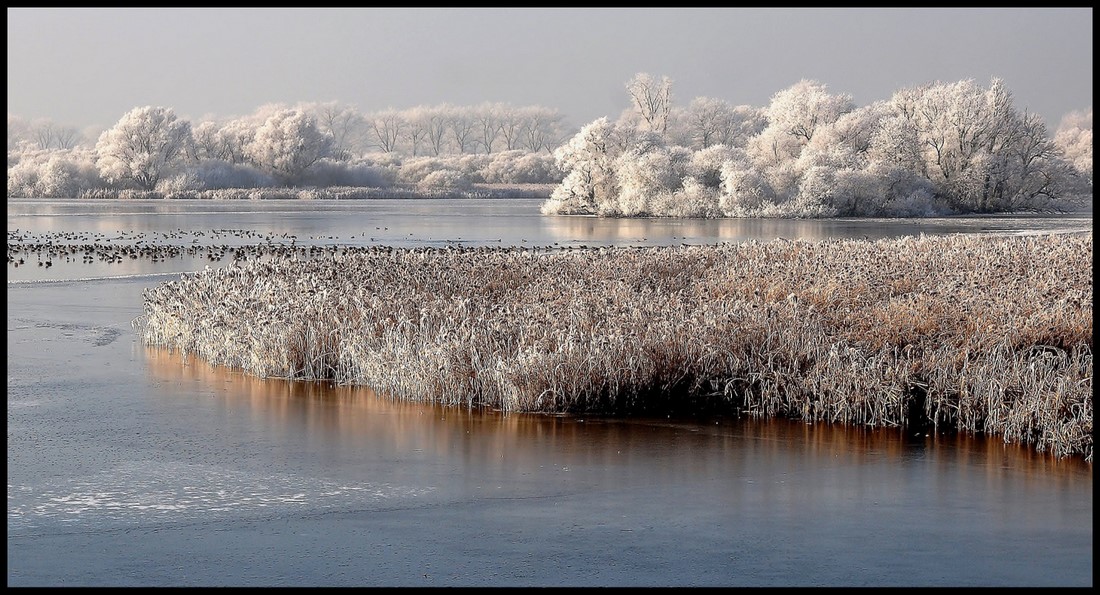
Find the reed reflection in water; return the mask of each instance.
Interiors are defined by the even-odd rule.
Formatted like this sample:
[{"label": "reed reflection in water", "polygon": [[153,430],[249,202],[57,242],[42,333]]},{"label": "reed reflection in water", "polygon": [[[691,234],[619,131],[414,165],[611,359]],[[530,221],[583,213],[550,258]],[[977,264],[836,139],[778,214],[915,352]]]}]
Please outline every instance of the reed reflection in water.
[{"label": "reed reflection in water", "polygon": [[817,481],[843,467],[842,475],[824,481],[846,481],[856,477],[875,484],[890,483],[882,467],[919,468],[940,483],[954,475],[966,483],[980,476],[994,488],[1005,482],[1026,481],[1049,489],[1053,481],[1068,487],[1092,483],[1091,465],[1075,457],[1061,459],[991,437],[949,434],[912,437],[900,429],[805,423],[791,420],[713,418],[701,419],[601,418],[500,412],[389,398],[365,387],[337,386],[328,383],[259,378],[234,369],[214,366],[199,358],[158,347],[145,346],[146,368],[155,379],[175,384],[197,384],[210,389],[226,409],[245,410],[257,427],[295,428],[320,443],[335,443],[367,459],[387,455],[416,455],[402,460],[413,466],[417,458],[447,463],[416,475],[428,480],[433,473],[476,473],[537,491],[546,489],[545,480],[561,481],[561,474],[540,478],[534,470],[584,469],[586,480],[649,484],[715,478],[728,487],[748,488],[758,479],[779,482],[793,467]]}]

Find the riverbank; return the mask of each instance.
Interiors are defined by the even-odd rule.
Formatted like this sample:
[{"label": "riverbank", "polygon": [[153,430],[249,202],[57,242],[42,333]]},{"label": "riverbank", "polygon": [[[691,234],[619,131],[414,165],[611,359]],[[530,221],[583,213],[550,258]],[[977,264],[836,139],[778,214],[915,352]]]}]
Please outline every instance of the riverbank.
[{"label": "riverbank", "polygon": [[902,426],[914,432],[958,431],[994,435],[1061,456],[1092,458],[1092,233],[1062,235],[909,237],[887,240],[784,241],[708,246],[541,251],[518,248],[369,249],[329,258],[273,258],[204,271],[147,290],[139,325],[145,343],[193,353],[214,364],[241,368],[256,376],[330,380],[339,384],[366,385],[391,397],[515,411],[672,414],[700,411],[878,426]]},{"label": "riverbank", "polygon": [[358,200],[381,199],[478,199],[533,198],[546,199],[552,193],[555,184],[497,184],[471,183],[458,187],[421,188],[409,185],[396,185],[383,187],[363,186],[328,186],[324,187],[304,186],[243,188],[225,188],[198,190],[173,190],[169,191],[101,188],[82,192],[78,198],[90,200],[136,200],[157,199],[180,200]]}]

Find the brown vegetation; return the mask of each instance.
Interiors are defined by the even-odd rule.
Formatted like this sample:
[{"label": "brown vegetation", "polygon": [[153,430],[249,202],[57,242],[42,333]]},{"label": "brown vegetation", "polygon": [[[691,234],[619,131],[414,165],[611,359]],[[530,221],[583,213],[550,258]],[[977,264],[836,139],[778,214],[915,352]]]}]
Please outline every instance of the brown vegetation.
[{"label": "brown vegetation", "polygon": [[916,431],[960,431],[995,435],[1061,456],[1080,455],[1092,462],[1093,298],[1092,233],[1070,235],[909,237],[887,240],[778,241],[714,246],[597,249],[569,251],[474,248],[415,249],[363,248],[320,258],[275,257],[196,273],[148,290],[140,324],[146,344],[166,346],[263,377],[328,379],[341,384],[364,385],[397,398],[516,411],[608,413],[704,411],[880,426],[899,426]]}]

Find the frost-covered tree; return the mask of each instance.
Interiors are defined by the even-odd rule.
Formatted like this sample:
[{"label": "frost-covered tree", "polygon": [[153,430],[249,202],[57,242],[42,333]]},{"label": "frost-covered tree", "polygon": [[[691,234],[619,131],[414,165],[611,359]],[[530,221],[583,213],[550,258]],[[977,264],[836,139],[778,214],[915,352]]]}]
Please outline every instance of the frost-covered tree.
[{"label": "frost-covered tree", "polygon": [[535,153],[518,150],[502,151],[495,153],[489,163],[485,167],[482,175],[486,183],[520,184],[535,183],[539,184],[560,182],[562,175],[558,169],[553,156],[541,152]]},{"label": "frost-covered tree", "polygon": [[433,172],[442,170],[447,168],[448,164],[444,157],[426,156],[410,158],[404,159],[400,165],[397,175],[398,182],[407,185],[417,185],[427,176]]},{"label": "frost-covered tree", "polygon": [[469,189],[471,182],[468,176],[462,172],[450,169],[435,170],[424,177],[418,184],[418,189],[423,192],[442,191],[459,191]]},{"label": "frost-covered tree", "polygon": [[449,105],[444,105],[420,108],[421,117],[425,123],[425,133],[432,156],[439,156],[444,152],[447,145],[446,135],[449,128],[449,114],[452,109]]},{"label": "frost-covered tree", "polygon": [[421,147],[426,142],[428,131],[428,121],[422,108],[413,108],[402,111],[402,116],[405,123],[402,129],[403,138],[406,147],[410,155],[416,157],[421,154]]},{"label": "frost-covered tree", "polygon": [[302,111],[295,109],[283,109],[273,114],[255,131],[255,135],[246,147],[246,153],[253,162],[268,172],[285,185],[293,185],[301,174],[317,161],[330,155],[333,142],[331,136],[322,132],[311,117]]},{"label": "frost-covered tree", "polygon": [[405,125],[405,117],[403,113],[395,109],[390,108],[370,114],[366,119],[371,133],[372,142],[384,153],[390,153],[396,150]]},{"label": "frost-covered tree", "polygon": [[731,158],[724,161],[720,172],[722,192],[719,199],[719,207],[724,215],[730,217],[752,217],[761,215],[766,205],[774,204],[775,194],[762,170],[756,167],[752,159],[743,151],[737,150]]},{"label": "frost-covered tree", "polygon": [[1093,169],[1093,144],[1092,107],[1083,110],[1071,112],[1062,118],[1053,140],[1065,157],[1073,166],[1077,173],[1082,177],[1090,191],[1092,187]]},{"label": "frost-covered tree", "polygon": [[520,133],[520,142],[522,147],[531,152],[547,151],[550,155],[562,143],[565,137],[563,116],[555,109],[539,106],[521,107],[519,115],[522,121],[522,127]]},{"label": "frost-covered tree", "polygon": [[672,106],[672,80],[666,76],[662,76],[659,80],[650,74],[644,72],[635,74],[625,85],[634,108],[647,125],[648,130],[664,135],[667,131],[669,116]]},{"label": "frost-covered tree", "polygon": [[509,151],[518,150],[520,147],[524,123],[522,115],[522,109],[510,108],[505,111],[501,116],[499,123],[499,134],[504,143],[504,150]]},{"label": "frost-covered tree", "polygon": [[637,111],[633,108],[628,108],[622,111],[618,119],[614,122],[613,133],[611,140],[618,153],[625,152],[638,143],[649,133],[648,125]]},{"label": "frost-covered tree", "polygon": [[867,106],[856,108],[842,115],[833,122],[819,127],[816,133],[803,149],[800,159],[808,162],[807,166],[827,164],[836,168],[864,169],[868,162],[873,138],[880,127],[882,120],[893,113],[887,102],[877,102]]},{"label": "frost-covered tree", "polygon": [[685,145],[698,149],[704,149],[717,144],[725,144],[729,142],[732,136],[735,125],[735,114],[733,106],[721,99],[706,97],[697,97],[691,101],[686,110],[679,119],[684,132],[684,140],[688,141]]},{"label": "frost-covered tree", "polygon": [[19,116],[9,113],[7,123],[7,149],[9,154],[15,150],[31,148],[29,137],[30,125],[27,120]]},{"label": "frost-covered tree", "polygon": [[719,143],[693,152],[687,165],[686,175],[701,187],[717,191],[721,189],[722,179],[721,173],[724,162],[735,159],[735,150],[728,146]]},{"label": "frost-covered tree", "polygon": [[616,200],[600,204],[598,214],[619,216],[664,215],[665,209],[654,206],[654,199],[673,194],[681,189],[691,152],[685,147],[667,147],[657,132],[647,132],[639,141],[617,158],[613,164],[617,193]]},{"label": "frost-covered tree", "polygon": [[797,159],[800,155],[803,147],[809,143],[819,128],[833,123],[855,107],[849,94],[834,95],[828,92],[825,84],[805,79],[773,95],[766,112],[767,126],[752,142],[750,152],[760,164],[779,165],[786,161]]},{"label": "frost-covered tree", "polygon": [[447,119],[447,130],[457,152],[463,154],[474,150],[477,128],[477,124],[473,115],[470,110],[460,107],[455,107],[448,110]]},{"label": "frost-covered tree", "polygon": [[191,127],[189,122],[179,119],[171,108],[147,106],[135,108],[126,114],[111,128],[103,132],[96,145],[97,165],[101,176],[110,183],[131,182],[144,190],[153,190],[161,178],[172,170],[188,153],[191,140]]},{"label": "frost-covered tree", "polygon": [[986,90],[969,79],[947,84],[938,82],[896,92],[891,101],[897,112],[903,115],[915,131],[922,161],[921,171],[935,186],[937,195],[954,210],[961,212],[998,212],[1010,210],[1045,208],[1067,191],[1069,181],[1064,161],[1048,135],[1044,123],[1036,116],[1020,112],[1014,107],[1012,96],[1001,80],[994,78]]},{"label": "frost-covered tree", "polygon": [[249,147],[255,137],[256,132],[269,116],[260,111],[250,116],[233,119],[220,126],[215,133],[215,142],[218,148],[219,158],[234,164],[254,164],[248,152]]},{"label": "frost-covered tree", "polygon": [[610,210],[618,195],[613,164],[618,155],[612,142],[615,127],[605,116],[586,125],[566,143],[558,147],[554,152],[556,163],[565,174],[565,178],[554,190],[551,196],[543,205],[542,212],[546,214],[592,214]]},{"label": "frost-covered tree", "polygon": [[332,101],[323,103],[305,105],[301,108],[313,115],[320,130],[333,138],[332,156],[336,159],[346,161],[351,159],[357,152],[361,145],[365,132],[366,124],[364,116],[351,106]]},{"label": "frost-covered tree", "polygon": [[501,131],[504,114],[510,109],[501,103],[490,103],[486,102],[474,108],[472,116],[479,138],[479,142],[484,149],[486,154],[492,153],[493,147],[497,140],[501,135]]},{"label": "frost-covered tree", "polygon": [[31,123],[30,131],[38,148],[47,150],[56,149],[62,150],[74,148],[80,141],[82,136],[77,128],[58,124],[49,119],[39,119]]},{"label": "frost-covered tree", "polygon": [[7,181],[7,196],[25,198],[31,197],[46,198],[78,198],[86,191],[102,187],[105,183],[99,175],[95,162],[96,155],[91,149],[85,148],[42,150],[24,152],[16,164],[9,165]]}]

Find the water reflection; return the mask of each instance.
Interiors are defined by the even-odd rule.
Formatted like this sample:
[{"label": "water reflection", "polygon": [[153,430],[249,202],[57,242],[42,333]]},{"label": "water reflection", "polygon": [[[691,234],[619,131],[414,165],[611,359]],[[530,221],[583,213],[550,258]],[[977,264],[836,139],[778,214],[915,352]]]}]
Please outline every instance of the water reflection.
[{"label": "water reflection", "polygon": [[1079,459],[1057,459],[1024,446],[1007,444],[996,438],[944,435],[913,438],[896,429],[806,423],[784,420],[728,419],[618,419],[507,413],[390,399],[364,387],[333,386],[329,383],[262,379],[158,347],[144,347],[148,372],[155,378],[175,385],[197,383],[207,391],[189,391],[188,395],[213,391],[226,408],[245,410],[257,425],[289,427],[368,452],[423,453],[437,459],[461,459],[469,466],[495,471],[491,474],[521,480],[528,470],[558,465],[582,466],[619,480],[680,481],[692,477],[723,477],[730,482],[758,475],[773,476],[781,469],[817,476],[841,472],[848,482],[856,469],[878,482],[883,477],[882,465],[902,467],[939,477],[956,477],[969,483],[981,477],[993,487],[1020,480],[1049,488],[1052,480],[1079,486],[1091,481],[1092,466]]},{"label": "water reflection", "polygon": [[912,234],[914,227],[911,223],[905,226],[897,224],[875,224],[867,221],[849,222],[806,220],[750,219],[605,219],[595,217],[551,216],[545,218],[547,231],[559,241],[601,244],[675,245],[681,243],[697,244],[701,243],[763,241],[779,238],[816,240],[841,237],[888,237],[906,229]]}]

